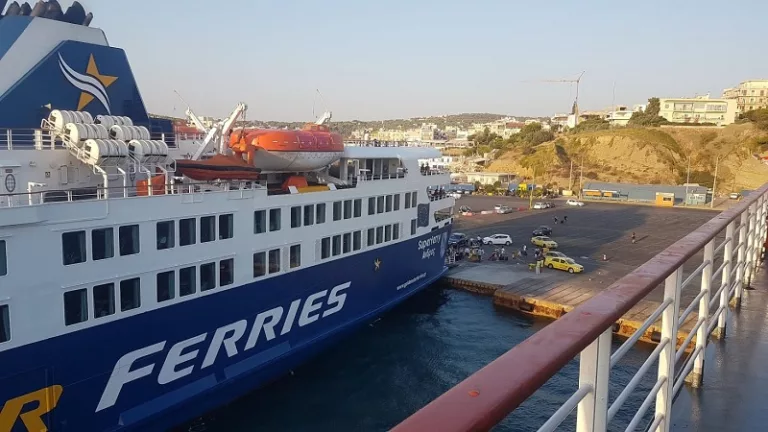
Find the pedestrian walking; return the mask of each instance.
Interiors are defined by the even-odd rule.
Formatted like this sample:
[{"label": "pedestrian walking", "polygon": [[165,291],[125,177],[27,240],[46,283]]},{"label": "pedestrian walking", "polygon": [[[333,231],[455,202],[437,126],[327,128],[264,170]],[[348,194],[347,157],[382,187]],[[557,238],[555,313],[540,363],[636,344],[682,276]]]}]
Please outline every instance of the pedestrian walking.
[{"label": "pedestrian walking", "polygon": [[635,232],[632,232],[631,236],[631,240],[634,245],[636,242],[636,236]]}]

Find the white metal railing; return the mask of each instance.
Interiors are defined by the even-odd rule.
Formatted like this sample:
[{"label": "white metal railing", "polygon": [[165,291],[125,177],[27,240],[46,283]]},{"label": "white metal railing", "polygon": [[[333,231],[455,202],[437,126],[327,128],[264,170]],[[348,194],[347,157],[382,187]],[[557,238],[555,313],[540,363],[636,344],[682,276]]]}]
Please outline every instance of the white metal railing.
[{"label": "white metal railing", "polygon": [[[579,361],[579,387],[554,414],[540,427],[539,432],[555,431],[576,408],[576,432],[604,432],[631,395],[636,395],[638,384],[656,365],[654,383],[624,430],[631,431],[650,424],[649,431],[669,432],[672,400],[686,381],[693,386],[701,386],[705,353],[711,334],[721,338],[725,337],[729,305],[740,306],[744,287],[749,285],[761,260],[767,232],[768,200],[768,183],[736,206],[714,218],[599,294],[532,336],[428,405],[396,427],[395,431],[439,430],[444,431],[488,430],[504,418],[578,354]],[[660,342],[614,400],[610,402],[608,393],[612,369],[660,317]],[[611,354],[614,323],[659,284],[663,282],[664,292],[662,302],[636,332]],[[681,304],[683,290],[692,288],[699,278],[698,293],[690,304]],[[679,344],[679,330],[695,310],[697,317],[691,329]],[[701,262],[684,278],[684,264],[701,254]]]},{"label": "white metal railing", "polygon": [[[150,184],[145,188],[139,188],[135,186],[96,187],[62,190],[30,190],[26,192],[7,194],[0,194],[0,209],[4,208],[30,206],[54,203],[93,200],[102,200],[159,195],[208,193],[267,189],[266,187],[256,182],[229,182],[221,181],[217,182],[173,183],[154,186]],[[139,195],[139,190],[143,193],[146,188],[146,195]]]},{"label": "white metal railing", "polygon": [[[4,129],[0,128],[0,150],[41,150],[66,149],[63,143],[51,132],[40,129]],[[172,136],[164,134],[151,133],[150,139],[155,140],[163,140],[170,148],[176,148],[178,140],[202,140],[201,135],[187,134],[175,134]]]}]

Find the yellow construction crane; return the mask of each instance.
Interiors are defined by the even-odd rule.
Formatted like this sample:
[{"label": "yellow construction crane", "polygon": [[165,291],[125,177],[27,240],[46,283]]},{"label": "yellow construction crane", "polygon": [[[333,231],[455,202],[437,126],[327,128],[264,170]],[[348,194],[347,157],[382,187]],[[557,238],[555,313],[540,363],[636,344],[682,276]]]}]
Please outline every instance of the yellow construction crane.
[{"label": "yellow construction crane", "polygon": [[579,117],[578,105],[579,89],[580,80],[586,71],[582,71],[576,79],[547,80],[538,80],[534,82],[560,83],[567,83],[576,84],[576,92],[574,104],[572,109],[572,113],[575,117],[575,124],[578,125]]}]

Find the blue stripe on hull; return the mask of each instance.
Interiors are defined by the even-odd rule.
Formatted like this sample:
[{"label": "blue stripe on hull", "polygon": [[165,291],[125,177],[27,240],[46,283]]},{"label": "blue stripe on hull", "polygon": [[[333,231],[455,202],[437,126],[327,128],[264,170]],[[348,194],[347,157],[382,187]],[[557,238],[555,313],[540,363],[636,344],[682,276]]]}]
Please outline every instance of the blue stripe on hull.
[{"label": "blue stripe on hull", "polygon": [[[356,328],[396,305],[438,279],[444,272],[443,258],[450,225],[417,238],[225,291],[19,348],[0,354],[0,402],[55,384],[63,386],[63,392],[57,406],[44,420],[52,431],[163,430],[224,404],[286,373]],[[322,308],[317,312],[319,319],[301,327],[298,316],[287,334],[282,320],[274,327],[276,337],[269,341],[261,331],[254,348],[246,351],[245,345],[258,313],[280,306],[284,309],[282,319],[289,315],[290,302],[350,281],[343,309],[322,318]],[[114,405],[98,412],[96,410],[115,364],[126,354],[164,341],[163,350],[138,359],[130,368],[131,372],[154,364],[150,374],[127,383],[121,389]],[[158,375],[172,347],[177,343],[204,334],[204,341],[186,349],[183,353],[200,350],[194,358],[175,367],[176,372],[193,365],[191,374],[163,385],[158,383]],[[231,357],[223,346],[214,363],[205,369],[201,367],[216,329],[239,321],[247,319],[248,329],[235,343],[236,351]],[[26,430],[20,420],[13,430]],[[431,241],[436,235],[442,241]]]}]

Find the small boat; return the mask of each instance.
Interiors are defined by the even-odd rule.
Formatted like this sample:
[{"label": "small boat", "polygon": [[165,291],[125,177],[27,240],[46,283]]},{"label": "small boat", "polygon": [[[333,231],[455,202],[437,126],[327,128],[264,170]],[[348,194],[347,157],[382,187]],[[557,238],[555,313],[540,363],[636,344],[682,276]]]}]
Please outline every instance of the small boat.
[{"label": "small boat", "polygon": [[219,179],[234,180],[258,180],[261,170],[249,164],[240,157],[217,154],[208,159],[202,160],[198,160],[180,159],[176,160],[176,166],[177,172],[191,179],[199,181],[207,181]]}]

